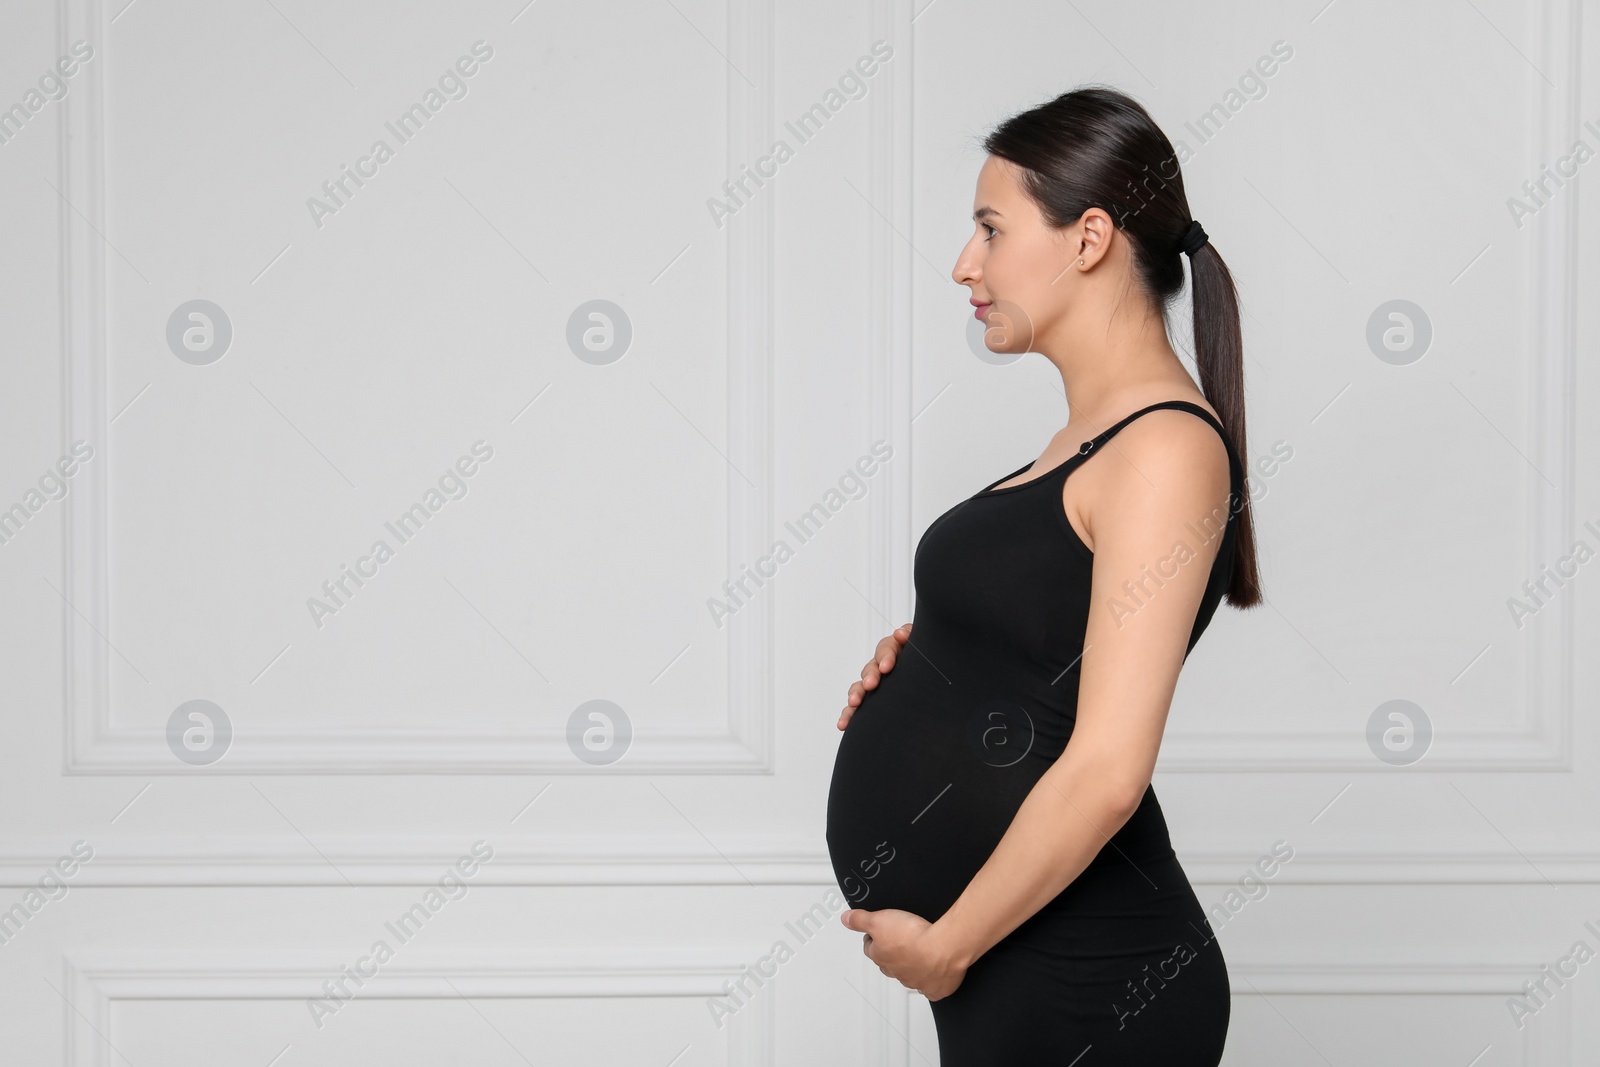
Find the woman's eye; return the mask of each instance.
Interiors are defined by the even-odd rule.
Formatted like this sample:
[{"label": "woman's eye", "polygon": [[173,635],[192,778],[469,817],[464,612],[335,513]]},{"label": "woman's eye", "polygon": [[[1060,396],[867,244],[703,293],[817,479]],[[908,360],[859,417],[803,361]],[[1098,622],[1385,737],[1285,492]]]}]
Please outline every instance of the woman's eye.
[{"label": "woman's eye", "polygon": [[979,223],[986,231],[987,229],[989,235],[984,239],[987,241],[997,232],[991,225]]}]

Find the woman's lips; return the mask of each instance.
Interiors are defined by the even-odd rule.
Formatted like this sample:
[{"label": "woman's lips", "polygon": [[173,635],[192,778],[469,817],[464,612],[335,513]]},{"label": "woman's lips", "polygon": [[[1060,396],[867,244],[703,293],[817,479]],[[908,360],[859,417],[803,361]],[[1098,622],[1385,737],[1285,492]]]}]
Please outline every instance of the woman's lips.
[{"label": "woman's lips", "polygon": [[975,317],[981,320],[985,318],[986,313],[993,304],[987,303],[978,303],[975,307]]}]

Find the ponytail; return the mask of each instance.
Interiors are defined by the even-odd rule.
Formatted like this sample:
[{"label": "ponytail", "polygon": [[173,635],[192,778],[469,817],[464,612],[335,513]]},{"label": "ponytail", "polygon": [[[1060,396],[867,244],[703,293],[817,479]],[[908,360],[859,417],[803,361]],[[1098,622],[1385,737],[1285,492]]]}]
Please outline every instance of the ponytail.
[{"label": "ponytail", "polygon": [[[1243,350],[1237,295],[1230,271],[1212,244],[1208,242],[1191,255],[1191,279],[1195,356],[1202,392],[1217,414],[1243,465],[1245,456],[1246,424],[1243,378]],[[1242,500],[1233,504],[1238,510],[1238,523],[1233,547],[1232,576],[1225,596],[1237,608],[1252,607],[1261,601],[1247,469]]]}]

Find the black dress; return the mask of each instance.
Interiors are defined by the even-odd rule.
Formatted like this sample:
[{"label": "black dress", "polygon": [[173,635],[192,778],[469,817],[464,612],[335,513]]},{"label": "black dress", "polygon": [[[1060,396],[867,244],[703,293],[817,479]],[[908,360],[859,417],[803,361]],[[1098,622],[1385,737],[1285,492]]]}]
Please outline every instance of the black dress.
[{"label": "black dress", "polygon": [[[1090,607],[1092,553],[1070,526],[1062,504],[1063,481],[1127,423],[1153,409],[1180,408],[1203,418],[1219,431],[1228,450],[1233,500],[1243,501],[1244,469],[1224,429],[1207,410],[1188,401],[1172,400],[1145,407],[1086,443],[1068,462],[1020,485],[992,488],[1030,468],[1023,467],[948,511],[926,529],[913,561],[916,602],[911,640],[875,690],[868,691],[841,736],[828,799],[826,838],[836,876],[851,907],[907,910],[934,922],[950,907],[990,856],[1032,787],[1062,752],[1073,730],[1083,644]],[[1147,788],[1136,811],[1071,885],[975,962],[954,994],[932,1003],[942,1067],[1036,1065],[1214,1067],[1221,1059],[1230,1011],[1228,975],[1220,947],[1175,853],[1153,788]],[[1192,649],[1209,622],[1231,577],[1237,510],[1210,527],[1194,526],[1190,546],[1220,531],[1223,538],[1187,646]]]}]

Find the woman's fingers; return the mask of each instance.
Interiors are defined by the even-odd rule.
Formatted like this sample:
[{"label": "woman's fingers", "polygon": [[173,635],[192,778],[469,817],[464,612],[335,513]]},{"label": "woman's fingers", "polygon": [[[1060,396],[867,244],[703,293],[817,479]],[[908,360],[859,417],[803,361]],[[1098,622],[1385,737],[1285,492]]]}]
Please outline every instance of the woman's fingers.
[{"label": "woman's fingers", "polygon": [[878,643],[873,660],[867,664],[862,676],[864,680],[868,678],[868,671],[872,671],[872,680],[868,688],[875,686],[879,675],[892,669],[899,651],[909,640],[911,625],[907,624],[898,629]]},{"label": "woman's fingers", "polygon": [[909,640],[911,624],[906,624],[897,629],[888,637],[879,642],[877,658],[881,671],[885,672],[891,669],[899,651]]},{"label": "woman's fingers", "polygon": [[847,695],[847,705],[842,711],[837,724],[838,729],[843,730],[848,723],[856,707],[860,704],[862,696],[862,683],[858,682],[852,684]]},{"label": "woman's fingers", "polygon": [[846,727],[855,709],[860,706],[866,690],[876,687],[880,677],[875,660],[864,667],[862,673],[862,681],[852,683],[847,693],[847,706],[843,709],[837,725],[841,731]]},{"label": "woman's fingers", "polygon": [[880,683],[882,675],[892,669],[898,652],[909,640],[911,624],[906,624],[879,642],[872,659],[863,668],[860,681],[852,683],[847,693],[847,703],[837,724],[837,729],[844,730],[855,710],[862,703],[866,691],[873,689]]}]

